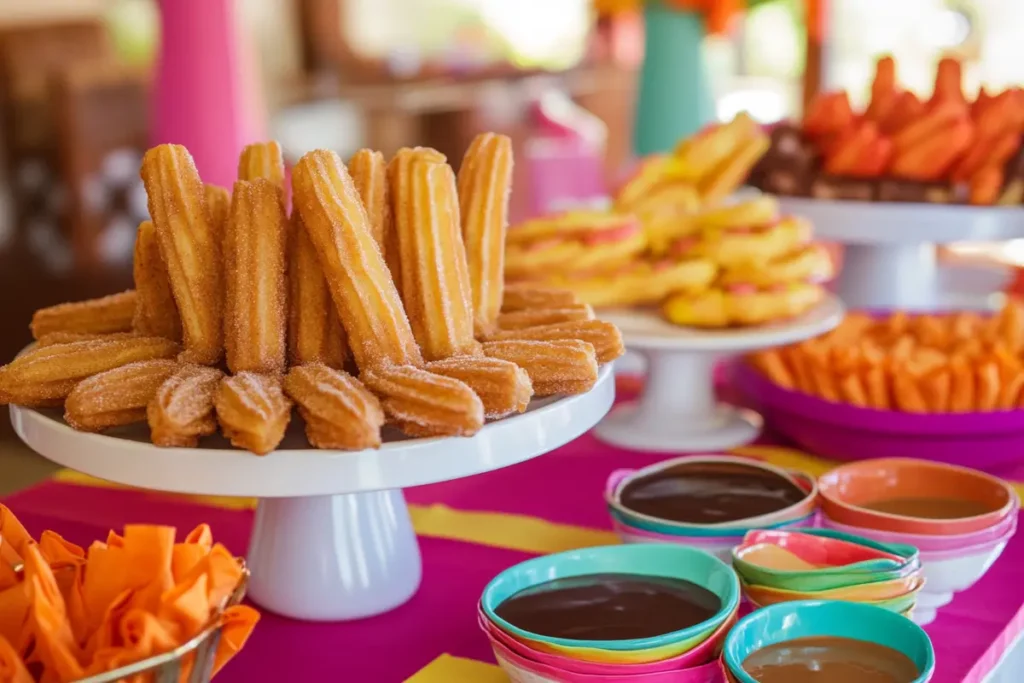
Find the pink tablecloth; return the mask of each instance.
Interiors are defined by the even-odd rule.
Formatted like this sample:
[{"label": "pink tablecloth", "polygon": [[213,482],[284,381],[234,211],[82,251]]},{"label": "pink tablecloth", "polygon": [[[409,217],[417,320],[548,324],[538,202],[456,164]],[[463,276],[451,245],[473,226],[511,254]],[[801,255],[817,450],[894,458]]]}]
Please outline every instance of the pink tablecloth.
[{"label": "pink tablecloth", "polygon": [[[466,542],[422,538],[424,576],[422,589],[409,603],[388,614],[356,623],[326,624],[304,623],[266,614],[245,651],[217,678],[224,683],[264,680],[327,680],[341,676],[344,680],[380,683],[400,683],[443,653],[493,662],[487,643],[475,625],[475,604],[485,584],[499,571],[528,557],[525,553]],[[514,467],[466,479],[407,490],[408,502],[422,504],[442,503],[455,509],[516,513],[558,522],[604,529],[610,528],[600,495],[607,476],[616,468],[641,466],[660,460],[661,456],[623,451],[603,445],[588,435],[551,454]],[[83,546],[128,522],[163,523],[187,529],[202,521],[211,523],[215,536],[237,554],[244,554],[252,521],[252,512],[197,505],[184,499],[137,491],[104,489],[50,482],[6,499],[33,534],[50,527]],[[1005,554],[977,586],[956,598],[927,629],[935,642],[938,658],[937,683],[979,683],[1024,625],[1024,534],[1010,542]]]}]

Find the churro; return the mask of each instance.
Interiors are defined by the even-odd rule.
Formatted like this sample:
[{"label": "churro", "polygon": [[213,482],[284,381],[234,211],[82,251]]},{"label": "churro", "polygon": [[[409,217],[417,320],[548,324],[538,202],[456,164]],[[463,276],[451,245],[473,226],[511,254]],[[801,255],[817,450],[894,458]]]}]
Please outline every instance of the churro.
[{"label": "churro", "polygon": [[145,335],[135,332],[124,332],[105,334],[96,334],[69,332],[53,332],[43,336],[35,342],[34,347],[41,347],[80,341],[97,340],[105,340],[124,339],[141,336],[153,336],[151,335]]},{"label": "churro", "polygon": [[400,249],[398,235],[401,223],[415,221],[415,216],[410,213],[412,201],[411,197],[403,193],[405,189],[396,182],[398,178],[406,175],[407,167],[413,157],[417,155],[424,159],[438,163],[446,163],[446,157],[435,149],[417,148],[401,148],[388,164],[386,172],[389,186],[388,198],[390,206],[391,223],[387,224],[383,240],[387,264],[397,289],[401,292],[403,277],[401,271]]},{"label": "churro", "polygon": [[147,192],[149,211],[156,229],[163,258],[167,268],[183,327],[184,347],[182,361],[212,364],[218,362],[223,354],[222,305],[221,295],[222,279],[218,245],[211,229],[211,221],[206,212],[205,190],[190,154],[183,146],[165,144],[150,149],[143,157],[141,176]]},{"label": "churro", "polygon": [[621,333],[615,325],[602,320],[586,320],[558,323],[522,329],[499,331],[488,337],[487,341],[530,340],[539,341],[579,340],[592,344],[599,363],[607,363],[621,356],[625,350]]},{"label": "churro", "polygon": [[159,247],[156,231],[151,221],[143,221],[138,228],[134,251],[133,272],[137,302],[133,318],[133,329],[143,335],[164,337],[179,342],[182,337],[181,321],[171,288],[169,277]]},{"label": "churro", "polygon": [[536,308],[551,309],[567,308],[577,306],[582,303],[578,296],[573,291],[544,285],[522,283],[505,285],[501,310],[502,313],[514,312]]},{"label": "churro", "polygon": [[260,178],[251,182],[239,181],[234,188],[231,213],[224,242],[225,297],[224,318],[224,334],[227,363],[230,372],[283,373],[285,369],[286,343],[286,258],[287,222],[281,202],[280,190],[271,180]]},{"label": "churro", "polygon": [[70,426],[82,431],[100,431],[113,427],[146,421],[146,407],[162,384],[179,366],[177,362],[169,359],[159,359],[132,363],[94,375],[80,382],[68,396],[65,405],[65,419]]},{"label": "churro", "polygon": [[279,142],[273,141],[251,144],[245,147],[240,155],[238,167],[238,180],[245,181],[254,181],[258,179],[264,179],[272,183],[283,194],[285,182],[285,173],[282,149]]},{"label": "churro", "polygon": [[482,402],[485,416],[490,419],[496,419],[525,411],[533,393],[532,385],[528,373],[514,363],[496,358],[464,356],[431,362],[426,365],[426,369],[432,373],[459,380],[469,386]]},{"label": "churro", "polygon": [[348,351],[345,331],[341,324],[315,249],[301,221],[301,217],[296,212],[292,218],[293,222],[289,256],[288,356],[292,364],[322,363],[338,370],[343,367]]},{"label": "churro", "polygon": [[217,424],[214,414],[214,399],[223,375],[218,369],[197,365],[185,365],[167,379],[159,388],[147,406],[147,419],[151,432],[151,439],[155,445],[166,447],[193,447],[197,445],[200,437],[215,433]]},{"label": "churro", "polygon": [[475,329],[478,336],[493,329],[501,309],[503,296],[505,240],[508,220],[508,203],[512,180],[513,155],[511,139],[503,135],[484,133],[474,139],[463,159],[458,175],[458,190],[463,237],[470,277]]},{"label": "churro", "polygon": [[543,325],[578,320],[590,320],[594,318],[593,308],[588,304],[576,304],[578,305],[551,309],[538,308],[502,313],[497,318],[497,329],[510,330],[532,327]]},{"label": "churro", "polygon": [[347,170],[335,153],[321,150],[308,153],[297,164],[293,173],[294,202],[302,217],[302,222],[317,252],[335,304],[347,333],[350,348],[361,371],[384,365],[420,365],[422,358],[397,290],[369,229],[369,220]]},{"label": "churro", "polygon": [[179,345],[167,339],[154,337],[131,337],[112,339],[95,339],[33,348],[0,369],[0,403],[12,403],[27,406],[52,405],[65,399],[78,382],[93,375],[134,362],[170,358],[180,351]]},{"label": "churro", "polygon": [[385,246],[385,234],[390,232],[391,211],[388,195],[387,165],[381,152],[365,149],[357,151],[349,161],[348,170],[357,191],[367,212],[371,234],[383,254],[387,257]]},{"label": "churro", "polygon": [[37,310],[32,317],[31,332],[35,339],[57,332],[92,334],[102,334],[131,331],[138,297],[134,289],[124,292],[95,299],[60,304]]},{"label": "churro", "polygon": [[231,195],[229,189],[208,183],[203,186],[209,227],[213,239],[219,248],[226,226],[230,211]]},{"label": "churro", "polygon": [[274,450],[283,438],[291,416],[292,401],[282,392],[282,381],[280,377],[246,372],[222,379],[215,396],[214,403],[218,421],[224,434],[234,446],[245,449],[259,455],[264,455]]},{"label": "churro", "polygon": [[297,404],[300,415],[305,419],[307,438],[313,446],[324,449],[357,450],[380,447],[381,441],[381,429],[384,423],[384,414],[379,401],[360,381],[343,371],[333,369],[321,364],[309,364],[291,368],[284,380],[284,392]]},{"label": "churro", "polygon": [[474,434],[482,427],[484,419],[484,409],[480,398],[464,383],[455,379],[431,373],[424,369],[412,366],[382,366],[361,372],[360,378],[367,387],[380,398],[389,422],[395,425],[405,434],[412,437],[453,436],[468,436]]},{"label": "churro", "polygon": [[562,394],[568,395],[584,393],[592,389],[598,379],[598,362],[593,345],[579,340],[538,341],[530,340],[491,341],[483,344],[483,350],[486,356],[509,361],[524,369],[530,378],[535,396],[541,397]]},{"label": "churro", "polygon": [[478,353],[473,328],[472,296],[465,251],[461,234],[455,176],[448,164],[433,161],[434,153],[428,150],[410,150],[402,153],[410,157],[407,163],[399,163],[391,177],[393,194],[398,198],[402,216],[396,221],[402,279],[401,294],[414,335],[427,361]]}]

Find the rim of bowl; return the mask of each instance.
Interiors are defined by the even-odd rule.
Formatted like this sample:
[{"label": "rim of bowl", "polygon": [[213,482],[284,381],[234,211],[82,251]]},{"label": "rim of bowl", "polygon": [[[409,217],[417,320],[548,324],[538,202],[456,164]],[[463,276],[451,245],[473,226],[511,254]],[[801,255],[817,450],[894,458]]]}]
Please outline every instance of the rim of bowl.
[{"label": "rim of bowl", "polygon": [[[786,514],[795,510],[811,501],[813,507],[819,493],[818,479],[801,470],[781,468],[752,458],[720,454],[711,455],[681,456],[656,463],[637,470],[621,479],[615,486],[613,490],[605,492],[605,499],[608,504],[621,513],[640,519],[682,529],[724,530],[746,528],[755,528],[759,525],[774,523],[775,518],[784,518]],[[655,517],[625,507],[620,500],[621,491],[629,483],[641,477],[650,475],[679,464],[694,463],[701,462],[724,462],[744,465],[774,473],[790,481],[803,490],[796,478],[804,479],[810,486],[804,498],[794,504],[773,512],[746,518],[711,524],[701,524],[682,522]]]},{"label": "rim of bowl", "polygon": [[[480,600],[487,619],[507,633],[560,646],[606,649],[609,642],[623,646],[615,649],[621,651],[644,650],[673,644],[697,635],[708,628],[712,628],[711,633],[734,612],[740,602],[741,594],[738,576],[731,566],[711,553],[684,545],[657,543],[599,546],[532,558],[507,568],[491,579],[485,587]],[[506,574],[525,565],[543,565],[563,556],[579,553],[609,555],[639,552],[679,553],[681,566],[695,555],[702,556],[723,569],[730,578],[728,595],[715,615],[708,619],[692,626],[665,634],[643,638],[608,641],[595,641],[552,637],[527,631],[508,622],[494,612],[499,603],[492,607],[488,605],[488,596],[495,591],[498,583]],[[585,576],[596,572],[583,572],[572,576]],[[681,558],[684,554],[690,558]]]},{"label": "rim of bowl", "polygon": [[[793,531],[810,528],[809,524],[813,524],[817,511],[814,510],[807,515],[761,527],[728,529],[718,529],[719,532],[735,532],[721,535],[687,534],[672,534],[648,529],[630,524],[629,520],[621,519],[622,512],[609,505],[609,514],[615,524],[623,526],[627,532],[634,530],[646,535],[656,535],[659,540],[653,542],[679,543],[680,541],[697,544],[719,544],[728,543],[734,545],[740,544],[744,536],[752,531],[764,530],[771,531]],[[642,520],[646,523],[657,523],[657,521],[649,522]],[[715,531],[713,528],[707,531]]]},{"label": "rim of bowl", "polygon": [[[963,547],[969,547],[982,544],[971,542],[972,537],[990,534],[995,527],[1006,525],[1005,529],[999,532],[998,539],[1008,534],[1012,535],[1018,524],[1019,505],[1018,509],[989,527],[976,531],[956,534],[942,535],[917,534],[906,532],[899,532],[861,527],[834,520],[821,510],[821,516],[824,522],[829,525],[835,525],[836,530],[859,535],[870,534],[880,534],[893,537],[881,541],[888,543],[903,543],[916,546],[920,543],[932,543],[939,539],[951,545],[948,550],[958,549],[958,542],[964,543]],[[919,548],[923,553],[928,551]]]},{"label": "rim of bowl", "polygon": [[[961,466],[909,458],[878,458],[847,463],[834,468],[819,477],[817,490],[820,498],[835,506],[889,522],[898,523],[910,523],[933,528],[942,527],[952,524],[968,524],[981,521],[994,516],[998,518],[991,526],[997,523],[1021,505],[1014,488],[999,478],[977,470]],[[868,464],[878,467],[889,465],[908,465],[925,470],[935,470],[954,471],[967,476],[983,479],[996,484],[1007,493],[1007,501],[997,509],[976,515],[964,517],[941,519],[932,519],[908,516],[872,510],[839,498],[830,489],[838,487],[837,479],[843,472],[868,466]],[[973,532],[960,532],[964,534],[977,533],[980,529]],[[822,513],[828,515],[823,507]]]},{"label": "rim of bowl", "polygon": [[[730,631],[726,638],[723,648],[723,659],[727,668],[737,680],[743,683],[758,683],[742,667],[742,661],[737,662],[735,650],[739,648],[734,642],[742,636],[745,628],[752,628],[749,624],[769,618],[776,612],[788,613],[791,617],[798,610],[842,610],[854,615],[868,615],[873,621],[888,622],[902,629],[908,629],[925,647],[925,665],[912,683],[922,683],[929,680],[935,671],[935,657],[934,646],[924,629],[903,615],[875,605],[861,603],[829,600],[802,600],[784,602],[758,608],[739,621]],[[842,623],[846,620],[838,619],[834,623]],[[835,634],[822,633],[823,636]],[[788,642],[784,639],[776,642]],[[842,635],[838,637],[854,637]]]}]

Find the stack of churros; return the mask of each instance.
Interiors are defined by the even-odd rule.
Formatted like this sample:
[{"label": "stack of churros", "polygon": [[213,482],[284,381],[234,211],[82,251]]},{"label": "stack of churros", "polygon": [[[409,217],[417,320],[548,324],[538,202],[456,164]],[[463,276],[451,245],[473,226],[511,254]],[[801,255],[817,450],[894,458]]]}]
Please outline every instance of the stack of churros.
[{"label": "stack of churros", "polygon": [[766,377],[783,388],[863,408],[920,413],[965,413],[1024,409],[1024,305],[1013,299],[994,317],[968,312],[940,315],[895,313],[881,319],[853,312],[835,330],[821,337],[790,346],[752,354],[748,361]]},{"label": "stack of churros", "polygon": [[473,435],[486,421],[525,411],[532,397],[587,392],[597,380],[598,366],[623,354],[621,334],[571,292],[533,286],[505,288],[507,212],[512,166],[511,141],[490,132],[475,139],[456,174],[442,154],[429,148],[402,149],[388,163],[379,152],[360,150],[346,167],[334,152],[319,150],[303,156],[292,171],[294,209],[289,213],[281,147],[274,142],[251,145],[241,153],[237,182],[231,190],[203,183],[186,148],[164,144],[146,152],[141,171],[152,219],[139,225],[134,266],[136,289],[100,299],[60,305],[38,311],[31,322],[36,344],[0,371],[0,402],[35,407],[64,407],[66,422],[76,429],[95,432],[147,421],[155,445],[190,448],[218,430],[235,446],[261,455],[279,448],[296,407],[311,445],[320,449],[351,450],[379,447],[385,423],[412,437]]}]

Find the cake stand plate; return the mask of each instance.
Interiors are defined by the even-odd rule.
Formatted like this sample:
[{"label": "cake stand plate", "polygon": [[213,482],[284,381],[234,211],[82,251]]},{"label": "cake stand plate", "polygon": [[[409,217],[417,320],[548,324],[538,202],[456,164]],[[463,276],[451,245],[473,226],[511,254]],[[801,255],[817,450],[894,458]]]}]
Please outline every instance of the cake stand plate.
[{"label": "cake stand plate", "polygon": [[927,310],[943,307],[938,268],[937,245],[968,241],[999,241],[1024,237],[1024,209],[1012,207],[979,207],[959,205],[840,201],[785,197],[778,199],[783,212],[805,217],[814,224],[816,238],[844,244],[843,263],[837,282],[839,296],[848,306],[858,308],[899,308]]},{"label": "cake stand plate", "polygon": [[714,371],[717,361],[726,356],[793,343],[825,333],[838,325],[844,314],[844,306],[834,295],[828,295],[819,305],[798,318],[766,326],[721,330],[704,330],[673,325],[663,320],[657,311],[634,309],[601,310],[601,318],[618,325],[629,350],[642,353],[647,359],[647,373],[643,393],[636,402],[619,405],[595,430],[596,436],[607,443],[635,450],[666,452],[717,451],[744,445],[756,440],[761,428],[761,417],[754,412],[717,402],[714,391]]},{"label": "cake stand plate", "polygon": [[603,367],[595,388],[584,395],[533,400],[526,413],[489,423],[471,438],[407,439],[389,432],[380,450],[343,452],[309,449],[299,421],[294,421],[280,449],[263,457],[230,448],[221,437],[210,437],[198,448],[159,448],[148,442],[148,428],[137,425],[103,435],[76,432],[64,423],[58,412],[11,407],[12,424],[19,437],[34,450],[60,465],[120,484],[175,493],[259,498],[247,560],[251,573],[248,595],[255,603],[272,612],[297,619],[317,621],[337,621],[358,619],[386,612],[408,601],[420,585],[422,566],[418,545],[401,489],[474,475],[529,460],[559,447],[586,432],[606,414],[615,399],[612,366]]}]

